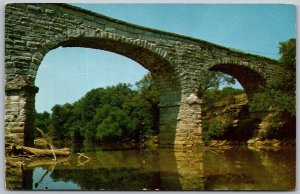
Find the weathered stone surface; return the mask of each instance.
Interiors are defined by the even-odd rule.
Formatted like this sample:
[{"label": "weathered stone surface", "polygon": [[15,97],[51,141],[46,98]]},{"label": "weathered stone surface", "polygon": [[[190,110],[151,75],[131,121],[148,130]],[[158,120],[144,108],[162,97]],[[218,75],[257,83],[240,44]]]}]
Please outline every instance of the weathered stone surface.
[{"label": "weathered stone surface", "polygon": [[181,146],[192,146],[201,144],[201,100],[194,94],[198,86],[200,77],[208,71],[221,71],[235,77],[244,87],[249,97],[273,76],[279,76],[278,71],[277,61],[254,55],[240,52],[204,41],[176,34],[143,27],[131,24],[65,4],[27,4],[17,3],[6,5],[5,16],[5,45],[6,103],[6,137],[14,136],[11,129],[16,123],[23,122],[25,140],[15,140],[19,143],[33,143],[31,136],[34,125],[34,100],[37,90],[34,86],[38,68],[45,55],[51,50],[60,46],[65,47],[82,47],[106,50],[117,53],[132,59],[150,71],[160,93],[160,145],[165,146],[172,146],[177,143]]},{"label": "weathered stone surface", "polygon": [[196,94],[190,94],[190,95],[187,99],[186,97],[186,101],[189,105],[196,104],[201,104],[202,102],[197,96]]}]

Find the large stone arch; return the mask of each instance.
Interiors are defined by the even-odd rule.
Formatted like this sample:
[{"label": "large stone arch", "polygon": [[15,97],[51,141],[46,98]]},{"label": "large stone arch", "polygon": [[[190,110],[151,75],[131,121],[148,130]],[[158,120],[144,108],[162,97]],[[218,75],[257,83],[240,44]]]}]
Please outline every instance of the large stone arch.
[{"label": "large stone arch", "polygon": [[[49,51],[58,47],[79,47],[90,48],[109,51],[129,58],[135,61],[153,73],[172,73],[176,74],[174,67],[172,64],[172,59],[168,56],[168,52],[161,48],[156,46],[156,44],[150,43],[146,40],[128,38],[124,36],[117,34],[105,31],[98,29],[88,29],[90,28],[82,29],[83,27],[81,24],[81,27],[74,30],[68,30],[59,34],[57,34],[53,37],[48,37],[40,43],[36,43],[30,50],[30,53],[33,53],[31,59],[25,80],[30,84],[34,82],[38,68],[43,58]],[[8,87],[10,82],[7,82]]]},{"label": "large stone arch", "polygon": [[[162,54],[166,54],[157,49],[152,45],[150,46],[146,43],[142,46],[126,43],[128,42],[120,42],[106,38],[90,37],[72,37],[65,40],[62,39],[52,40],[48,47],[36,48],[38,52],[34,52],[27,76],[24,80],[23,85],[18,88],[7,88],[7,94],[11,90],[13,94],[19,90],[23,92],[26,97],[23,102],[25,105],[18,114],[23,116],[25,121],[21,121],[20,129],[25,123],[24,130],[24,145],[31,145],[33,140],[32,138],[32,134],[34,126],[34,111],[35,93],[38,92],[38,88],[34,84],[38,68],[45,55],[51,50],[61,46],[64,47],[78,47],[91,48],[109,51],[125,56],[135,61],[150,71],[151,74],[160,93],[160,128],[162,131],[167,130],[169,134],[164,142],[168,142],[168,145],[172,145],[175,136],[170,131],[176,129],[177,118],[179,111],[178,107],[180,103],[181,93],[180,83],[176,74],[166,59],[162,58]],[[15,142],[22,141],[17,135]],[[14,80],[13,83],[17,82],[23,84],[20,80]],[[160,51],[158,54],[150,50]],[[20,131],[9,131],[18,133]],[[7,83],[7,87],[12,86]],[[44,48],[50,48],[48,50]],[[29,71],[33,69],[35,71]],[[19,120],[17,124],[20,124]],[[9,125],[6,127],[9,129]],[[13,124],[12,127],[16,127]]]},{"label": "large stone arch", "polygon": [[167,57],[167,52],[146,41],[142,45],[140,42],[131,40],[117,41],[121,39],[116,35],[107,36],[85,37],[84,33],[82,36],[69,37],[65,40],[61,39],[57,39],[63,42],[54,42],[55,44],[49,45],[49,48],[66,47],[79,47],[90,48],[109,51],[129,58],[140,64],[150,72],[152,77],[159,92],[160,101],[159,106],[159,123],[161,146],[173,146],[175,137],[174,131],[176,131],[178,117],[181,99],[181,84],[178,76],[175,70],[171,65],[172,60]]},{"label": "large stone arch", "polygon": [[[27,44],[23,51],[26,52],[26,57],[16,55],[8,60],[6,60],[6,68],[7,72],[12,72],[16,70],[15,65],[9,66],[10,63],[15,64],[20,64],[26,66],[26,68],[22,67],[23,73],[8,75],[6,81],[6,107],[7,111],[6,122],[6,137],[7,141],[11,141],[19,144],[32,145],[33,141],[34,115],[35,93],[39,91],[35,84],[35,80],[39,66],[44,57],[49,51],[58,47],[83,47],[110,51],[127,57],[135,61],[150,71],[153,78],[160,93],[160,129],[167,129],[169,134],[166,138],[165,142],[173,143],[175,134],[170,133],[170,130],[175,130],[178,116],[181,93],[180,82],[174,68],[171,64],[167,55],[167,51],[160,47],[156,46],[156,44],[145,39],[133,38],[115,33],[111,29],[107,30],[103,29],[95,28],[82,24],[73,26],[76,28],[71,29],[67,28],[59,32],[55,32],[53,36],[46,36],[34,43]],[[27,10],[35,7],[28,5]],[[15,110],[12,112],[9,110]]]},{"label": "large stone arch", "polygon": [[[73,34],[70,36],[60,36],[56,39],[46,40],[47,44],[42,43],[40,47],[36,49],[36,52],[34,52],[30,65],[29,70],[33,69],[36,71],[29,71],[27,75],[27,80],[30,84],[34,84],[34,82],[38,68],[43,58],[49,51],[58,47],[79,47],[96,49],[109,51],[129,58],[135,61],[148,70],[151,74],[159,90],[167,95],[166,91],[171,93],[170,89],[179,91],[180,96],[180,83],[179,78],[175,70],[171,65],[170,61],[167,56],[167,52],[146,41],[133,41],[125,37],[119,37],[119,35],[108,33],[98,30],[98,34],[80,34]],[[162,101],[163,105],[164,104],[168,103],[163,100]],[[180,97],[178,98],[179,102],[180,102]],[[76,29],[75,32],[79,32]],[[165,98],[162,95],[161,98]],[[121,38],[123,38],[122,42]],[[107,34],[109,35],[102,35]]]}]

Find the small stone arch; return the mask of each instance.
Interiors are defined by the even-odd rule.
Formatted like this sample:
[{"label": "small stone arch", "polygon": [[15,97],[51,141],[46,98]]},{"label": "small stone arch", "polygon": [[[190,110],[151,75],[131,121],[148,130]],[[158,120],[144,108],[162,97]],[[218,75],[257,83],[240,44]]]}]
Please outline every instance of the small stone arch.
[{"label": "small stone arch", "polygon": [[224,62],[220,62],[209,65],[208,71],[218,71],[229,75],[233,77],[238,80],[245,90],[246,93],[249,99],[252,98],[253,94],[259,91],[264,87],[266,83],[266,79],[263,74],[262,74],[260,69],[258,69],[254,66],[252,66],[248,63],[242,63],[235,61],[222,61]]}]

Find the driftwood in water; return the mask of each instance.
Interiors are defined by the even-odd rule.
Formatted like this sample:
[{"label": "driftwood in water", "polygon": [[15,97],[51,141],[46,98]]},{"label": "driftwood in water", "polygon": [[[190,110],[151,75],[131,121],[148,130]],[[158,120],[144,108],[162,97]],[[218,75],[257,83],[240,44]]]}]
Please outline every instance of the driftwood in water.
[{"label": "driftwood in water", "polygon": [[55,161],[57,160],[56,155],[54,150],[54,146],[52,144],[48,139],[45,134],[41,129],[37,128],[37,129],[41,134],[42,136],[46,141],[48,145],[51,150]]},{"label": "driftwood in water", "polygon": [[[79,166],[86,165],[84,164],[90,161],[90,158],[83,153],[76,153],[79,155],[78,158],[78,165],[76,166]],[[84,157],[85,159],[84,163],[83,161],[82,163],[80,159],[82,158],[80,157]]]},{"label": "driftwood in water", "polygon": [[40,156],[53,156],[53,153],[58,156],[69,156],[70,154],[70,150],[69,148],[57,149],[47,150],[49,149],[41,149],[29,147],[23,146],[17,146],[17,149],[22,150],[27,153],[31,155]]},{"label": "driftwood in water", "polygon": [[76,153],[79,155],[78,157],[78,161],[81,157],[87,158],[86,159],[90,160],[90,158],[83,153],[78,153],[80,152]]}]

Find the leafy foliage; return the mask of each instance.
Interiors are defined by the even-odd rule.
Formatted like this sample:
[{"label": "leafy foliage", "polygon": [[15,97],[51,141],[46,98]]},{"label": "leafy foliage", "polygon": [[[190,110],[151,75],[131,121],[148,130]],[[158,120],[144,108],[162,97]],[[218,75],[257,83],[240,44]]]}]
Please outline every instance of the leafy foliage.
[{"label": "leafy foliage", "polygon": [[250,111],[265,111],[271,109],[275,110],[279,112],[287,112],[292,115],[296,115],[296,99],[295,95],[296,89],[296,39],[291,39],[287,41],[280,43],[280,51],[281,57],[279,61],[281,69],[281,75],[285,75],[280,78],[275,77],[267,84],[263,91],[254,95],[253,99],[250,104]]},{"label": "leafy foliage", "polygon": [[101,114],[105,117],[103,118],[101,123],[97,126],[96,131],[96,138],[97,140],[112,141],[120,140],[122,137],[122,133],[126,133],[126,131],[131,131],[134,126],[133,126],[131,121],[128,117],[124,111],[117,107],[112,107],[108,106],[106,106],[104,110],[100,110],[100,114],[103,113]]},{"label": "leafy foliage", "polygon": [[227,133],[232,127],[232,122],[231,118],[226,119],[225,121],[221,121],[215,118],[211,119],[213,120],[207,121],[206,121],[203,127],[203,134],[204,144],[207,145],[209,144],[212,139],[226,139],[228,134]]},{"label": "leafy foliage", "polygon": [[222,90],[218,89],[214,89],[214,88],[206,90],[206,91],[203,96],[203,107],[204,111],[208,111],[213,107],[215,103],[221,100],[227,100],[235,96],[243,93],[243,91],[244,90],[235,88],[229,87],[224,87]]},{"label": "leafy foliage", "polygon": [[262,137],[264,139],[288,139],[295,138],[296,136],[296,118],[295,116],[291,116],[288,112],[276,112],[275,114],[269,115],[270,125],[267,127],[265,132]]},{"label": "leafy foliage", "polygon": [[[49,126],[51,122],[50,117],[51,116],[50,113],[49,113],[45,111],[43,113],[39,113],[35,112],[35,127],[43,129],[48,129],[48,125]],[[45,131],[43,132],[47,132],[49,131]]]},{"label": "leafy foliage", "polygon": [[284,91],[295,92],[296,90],[296,39],[291,39],[283,43],[282,41],[280,44],[280,55],[281,53],[280,63],[282,66],[285,72],[285,74],[283,82],[279,83],[280,85],[279,84],[280,89]]},{"label": "leafy foliage", "polygon": [[[46,113],[37,114],[37,124],[51,135],[55,140],[69,140],[90,142],[102,142],[139,141],[146,139],[149,135],[158,134],[158,104],[159,100],[158,93],[154,86],[151,76],[147,75],[140,81],[136,83],[136,89],[132,89],[131,85],[121,83],[115,86],[94,89],[88,92],[84,97],[72,104],[56,105],[52,108],[52,114]],[[45,117],[48,119],[43,119]]]},{"label": "leafy foliage", "polygon": [[258,93],[255,94],[253,98],[250,102],[250,111],[253,112],[258,112],[271,110],[275,110],[279,112],[287,112],[292,115],[296,115],[296,102],[295,95],[291,93],[283,92],[279,90],[266,89],[262,92]]},{"label": "leafy foliage", "polygon": [[205,95],[207,90],[210,89],[219,89],[220,85],[225,83],[229,85],[231,84],[235,84],[235,79],[232,77],[228,75],[221,72],[208,71],[202,74],[199,82],[199,86],[197,89],[197,94],[200,98],[204,95]]}]

